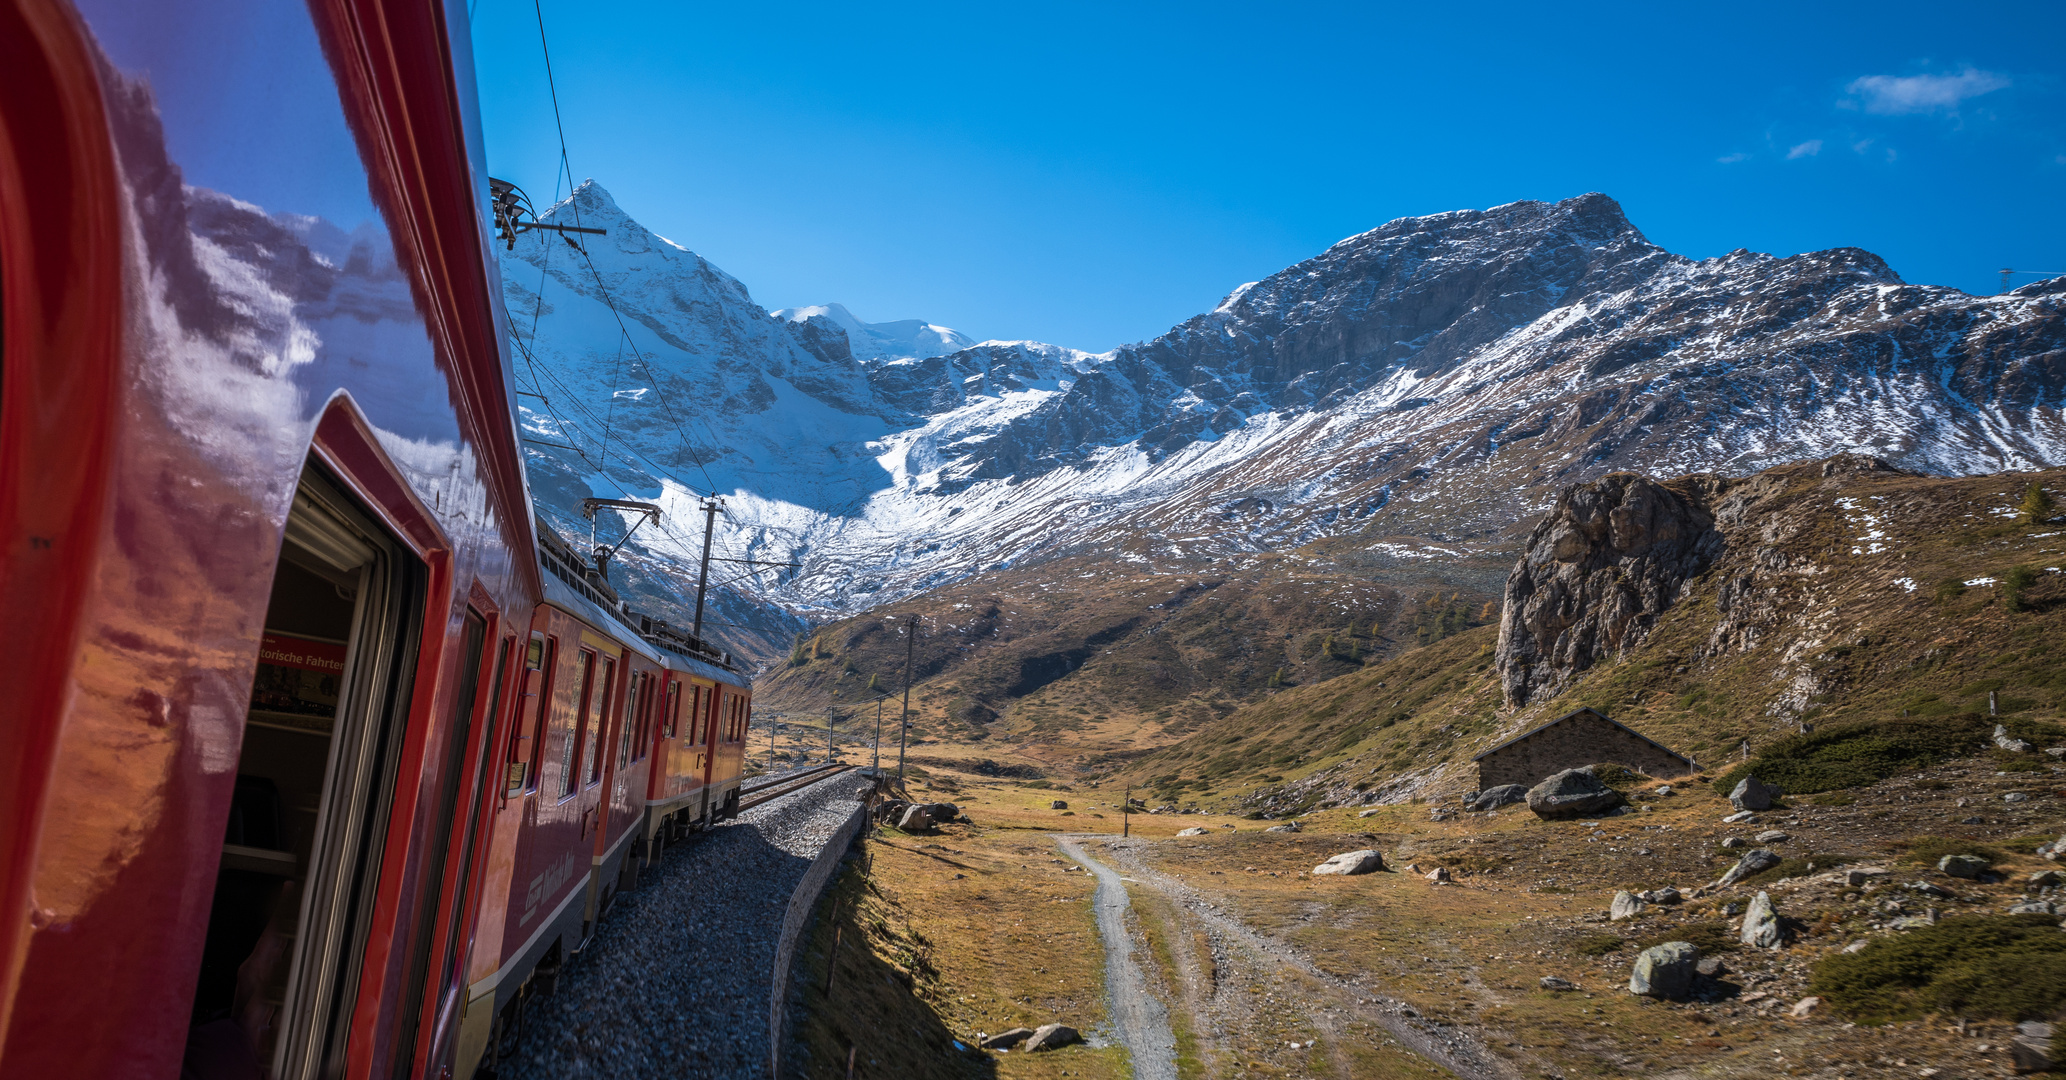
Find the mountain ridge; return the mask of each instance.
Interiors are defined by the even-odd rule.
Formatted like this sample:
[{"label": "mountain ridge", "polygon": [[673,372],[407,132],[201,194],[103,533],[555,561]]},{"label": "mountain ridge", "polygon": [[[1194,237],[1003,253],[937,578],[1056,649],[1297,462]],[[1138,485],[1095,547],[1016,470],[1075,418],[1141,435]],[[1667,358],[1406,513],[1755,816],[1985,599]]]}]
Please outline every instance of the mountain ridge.
[{"label": "mountain ridge", "polygon": [[[1652,245],[1604,194],[1395,220],[1231,293],[1215,307],[1152,339],[1096,355],[1040,343],[985,342],[927,357],[861,360],[828,310],[793,321],[755,306],[743,285],[680,246],[647,234],[590,181],[546,218],[610,220],[612,236],[589,244],[663,396],[699,413],[671,429],[643,397],[622,406],[623,362],[582,341],[618,336],[581,277],[588,270],[534,233],[508,259],[505,290],[518,325],[539,318],[538,362],[563,368],[566,383],[616,387],[591,410],[638,450],[593,467],[596,454],[533,448],[534,475],[561,500],[636,489],[684,517],[694,496],[645,464],[730,496],[719,544],[726,555],[803,564],[738,594],[816,623],[1001,569],[1087,554],[1172,570],[1214,560],[1230,567],[1315,544],[1404,575],[1437,561],[1504,561],[1561,486],[1616,470],[1740,473],[1855,449],[1922,472],[1981,473],[2066,460],[2060,405],[2066,390],[2066,281],[2042,282],[1995,298],[1906,283],[1873,254],[1848,248],[1784,257],[1739,252],[1691,260]],[[632,558],[694,558],[693,546],[662,539]],[[603,437],[592,421],[560,441],[589,448]],[[525,284],[527,266],[548,283],[544,300]],[[526,425],[568,434],[536,410]]]}]

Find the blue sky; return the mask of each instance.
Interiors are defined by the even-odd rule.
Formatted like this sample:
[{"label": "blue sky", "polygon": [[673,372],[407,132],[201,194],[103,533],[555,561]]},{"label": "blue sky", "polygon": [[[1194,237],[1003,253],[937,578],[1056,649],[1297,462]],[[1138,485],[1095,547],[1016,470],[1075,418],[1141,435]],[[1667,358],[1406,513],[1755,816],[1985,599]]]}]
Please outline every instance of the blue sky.
[{"label": "blue sky", "polygon": [[[1228,291],[1396,217],[1606,191],[1654,243],[1700,258],[1742,247],[1783,255],[1849,244],[1877,252],[1908,280],[1992,293],[2002,266],[2066,272],[2066,5],[1717,5],[1705,11],[1544,5],[907,5],[877,11],[854,5],[542,2],[573,174],[600,181],[636,219],[737,275],[767,307],[841,301],[867,321],[922,317],[981,337],[1028,338],[1096,350],[1150,337],[1215,304]],[[490,170],[525,187],[542,208],[553,190],[559,148],[531,0],[471,0]]]}]

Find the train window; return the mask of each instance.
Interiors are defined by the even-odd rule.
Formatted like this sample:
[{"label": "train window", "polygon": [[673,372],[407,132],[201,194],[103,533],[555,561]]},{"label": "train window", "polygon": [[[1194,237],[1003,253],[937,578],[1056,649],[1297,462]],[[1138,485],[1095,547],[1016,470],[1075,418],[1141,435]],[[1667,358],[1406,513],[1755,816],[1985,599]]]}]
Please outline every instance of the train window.
[{"label": "train window", "polygon": [[665,737],[671,739],[675,737],[679,724],[681,702],[680,693],[680,683],[670,680],[667,689],[667,703],[665,717]]},{"label": "train window", "polygon": [[552,663],[556,643],[543,634],[532,633],[525,652],[521,687],[510,725],[504,791],[508,796],[537,786],[537,756],[543,741],[543,721],[547,711],[544,703],[550,700]]},{"label": "train window", "polygon": [[594,704],[592,722],[585,715],[583,729],[585,734],[584,759],[588,765],[587,785],[601,781],[604,767],[603,741],[611,716],[610,704],[614,689],[614,677],[616,670],[616,660],[604,657],[601,661],[603,675],[600,694]]},{"label": "train window", "polygon": [[305,1077],[343,1070],[345,1029],[358,993],[359,967],[371,928],[372,896],[405,733],[425,570],[313,465],[295,493],[270,594],[193,1004],[192,1021],[199,1039],[234,1032],[270,1076]]},{"label": "train window", "polygon": [[699,685],[695,687],[694,715],[692,719],[695,729],[692,741],[697,745],[705,745],[709,743],[715,726],[714,709],[711,700],[711,687]]},{"label": "train window", "polygon": [[562,739],[558,796],[563,799],[573,794],[577,788],[577,780],[582,762],[580,754],[586,735],[593,696],[597,654],[586,648],[580,650],[580,683],[572,725],[564,734]]},{"label": "train window", "polygon": [[643,673],[636,673],[627,680],[627,697],[623,716],[619,723],[618,768],[623,768],[629,763],[639,712],[641,691],[644,679]]}]

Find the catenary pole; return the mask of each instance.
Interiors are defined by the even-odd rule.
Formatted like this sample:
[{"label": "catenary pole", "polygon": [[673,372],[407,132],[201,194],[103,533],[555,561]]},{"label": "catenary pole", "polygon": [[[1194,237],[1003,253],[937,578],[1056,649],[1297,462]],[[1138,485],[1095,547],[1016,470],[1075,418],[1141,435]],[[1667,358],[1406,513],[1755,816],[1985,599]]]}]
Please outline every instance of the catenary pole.
[{"label": "catenary pole", "polygon": [[899,756],[899,782],[903,781],[905,774],[905,760],[908,743],[910,712],[910,699],[918,615],[912,614],[907,631],[907,656]]},{"label": "catenary pole", "polygon": [[707,584],[715,517],[722,505],[714,497],[705,501],[701,509],[706,515],[706,526],[697,589],[697,596],[692,636],[701,642],[701,628],[703,624],[707,589]]}]

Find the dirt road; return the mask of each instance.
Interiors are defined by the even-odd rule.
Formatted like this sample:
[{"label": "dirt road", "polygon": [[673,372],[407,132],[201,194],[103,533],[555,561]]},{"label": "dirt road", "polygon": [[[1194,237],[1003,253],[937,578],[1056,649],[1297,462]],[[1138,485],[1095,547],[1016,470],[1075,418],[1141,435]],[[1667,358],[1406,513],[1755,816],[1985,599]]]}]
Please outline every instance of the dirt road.
[{"label": "dirt road", "polygon": [[1131,1053],[1134,1080],[1176,1080],[1175,1047],[1166,1007],[1149,992],[1145,978],[1134,958],[1134,944],[1124,921],[1131,901],[1119,874],[1087,854],[1072,836],[1057,837],[1058,846],[1095,876],[1098,882],[1093,898],[1093,907],[1106,955],[1106,990],[1116,1036]]}]

